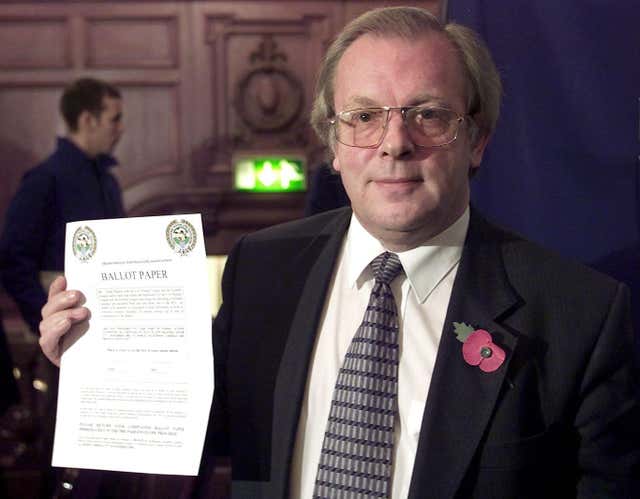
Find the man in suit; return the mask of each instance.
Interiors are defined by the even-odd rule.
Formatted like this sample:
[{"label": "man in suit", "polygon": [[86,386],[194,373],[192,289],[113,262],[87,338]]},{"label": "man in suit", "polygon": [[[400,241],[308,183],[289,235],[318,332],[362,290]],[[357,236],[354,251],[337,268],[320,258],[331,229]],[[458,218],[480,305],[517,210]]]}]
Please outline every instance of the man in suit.
[{"label": "man in suit", "polygon": [[[628,296],[625,286],[574,263],[568,262],[486,221],[469,206],[469,179],[479,166],[498,114],[500,83],[489,53],[471,31],[453,24],[443,26],[426,11],[412,7],[373,10],[349,24],[330,47],[320,73],[312,124],[334,153],[333,167],[340,173],[352,206],[264,230],[241,239],[229,256],[223,279],[223,304],[214,324],[216,390],[205,454],[231,456],[233,498],[384,497],[422,499],[580,497],[636,498],[639,458],[638,405],[633,397]],[[60,358],[59,338],[74,324],[87,318],[80,291],[66,291],[63,278],[53,283],[41,326],[43,351],[56,363]],[[373,398],[391,400],[391,440],[387,440],[390,426],[367,419],[376,407],[361,404],[360,391]],[[365,345],[383,344],[400,354],[386,358],[353,353],[356,340]],[[379,270],[396,256],[403,270],[390,281]],[[387,332],[398,341],[358,335],[368,330]],[[377,371],[346,368],[354,358]],[[356,386],[348,379],[370,374],[365,386]],[[392,366],[390,375],[378,374],[379,363]],[[353,393],[352,403],[341,401],[343,392]]]}]

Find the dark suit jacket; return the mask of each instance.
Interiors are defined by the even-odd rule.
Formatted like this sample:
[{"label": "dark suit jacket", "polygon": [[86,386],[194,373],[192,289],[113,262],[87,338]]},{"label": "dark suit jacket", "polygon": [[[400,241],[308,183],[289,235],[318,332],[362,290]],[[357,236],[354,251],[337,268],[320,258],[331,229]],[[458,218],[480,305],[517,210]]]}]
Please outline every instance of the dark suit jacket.
[{"label": "dark suit jacket", "polygon": [[[422,424],[410,492],[411,499],[492,498],[512,499],[560,497],[635,498],[630,477],[639,477],[639,408],[633,398],[630,359],[631,328],[628,313],[628,293],[623,285],[577,264],[566,261],[514,235],[494,227],[472,212],[470,226],[447,314]],[[214,324],[216,387],[207,452],[231,455],[234,498],[286,498],[298,419],[307,377],[307,368],[333,267],[351,214],[349,207],[255,233],[242,239],[230,254],[223,280],[223,305]],[[489,331],[508,355],[499,370],[488,374],[464,362],[452,322],[466,322]]]}]

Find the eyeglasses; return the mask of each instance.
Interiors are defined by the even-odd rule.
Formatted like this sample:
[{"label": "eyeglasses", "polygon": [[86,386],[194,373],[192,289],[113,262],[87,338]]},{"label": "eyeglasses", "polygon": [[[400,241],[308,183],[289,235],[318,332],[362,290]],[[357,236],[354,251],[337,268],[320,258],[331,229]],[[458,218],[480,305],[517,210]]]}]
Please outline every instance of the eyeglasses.
[{"label": "eyeglasses", "polygon": [[467,117],[459,115],[451,110],[429,106],[393,107],[382,107],[360,108],[343,111],[336,114],[334,118],[329,120],[334,130],[335,139],[346,146],[364,148],[376,148],[382,143],[389,121],[391,111],[398,110],[401,114],[410,138],[414,144],[423,147],[438,147],[445,146],[455,141],[461,124]]}]

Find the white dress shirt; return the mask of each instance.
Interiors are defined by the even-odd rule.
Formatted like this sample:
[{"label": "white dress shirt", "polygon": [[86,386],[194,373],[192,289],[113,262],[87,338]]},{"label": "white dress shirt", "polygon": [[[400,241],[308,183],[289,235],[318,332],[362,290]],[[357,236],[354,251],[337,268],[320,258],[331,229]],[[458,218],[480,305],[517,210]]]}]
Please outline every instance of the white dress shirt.
[{"label": "white dress shirt", "polygon": [[[398,254],[404,270],[391,284],[398,311],[400,352],[398,378],[398,413],[395,419],[395,436],[394,463],[391,499],[405,499],[408,495],[424,409],[446,313],[469,222],[469,208],[457,221],[433,239],[414,249]],[[290,499],[311,499],[336,379],[353,336],[362,321],[374,280],[369,263],[386,248],[364,229],[353,215],[336,265],[321,319],[310,366],[294,451],[290,484]]]}]

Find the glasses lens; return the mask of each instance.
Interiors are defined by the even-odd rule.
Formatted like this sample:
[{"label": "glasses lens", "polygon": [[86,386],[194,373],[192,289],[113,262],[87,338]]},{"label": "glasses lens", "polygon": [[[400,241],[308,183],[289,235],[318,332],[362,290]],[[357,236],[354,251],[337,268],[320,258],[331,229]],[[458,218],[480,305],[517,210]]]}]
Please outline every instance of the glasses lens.
[{"label": "glasses lens", "polygon": [[457,115],[453,111],[445,109],[429,107],[417,107],[407,110],[406,115],[406,123],[413,141],[417,144],[423,146],[439,146],[447,144],[455,140],[460,120]]},{"label": "glasses lens", "polygon": [[360,147],[370,147],[378,144],[383,133],[386,120],[387,110],[378,108],[369,108],[367,109],[356,109],[342,112],[338,114],[335,126],[336,139],[340,142],[346,145]]},{"label": "glasses lens", "polygon": [[[447,109],[425,106],[402,108],[406,126],[412,141],[419,146],[428,147],[437,147],[451,143],[456,139],[459,126],[462,120],[455,112]],[[337,141],[349,146],[362,147],[374,147],[379,144],[385,131],[389,110],[384,108],[360,108],[342,112],[337,114],[334,128]],[[399,112],[401,108],[391,108]]]}]

